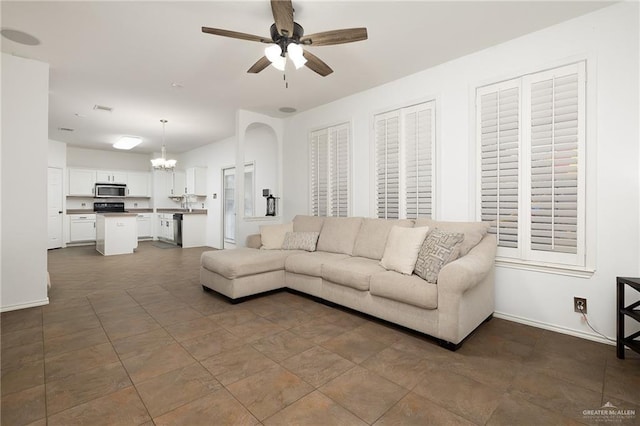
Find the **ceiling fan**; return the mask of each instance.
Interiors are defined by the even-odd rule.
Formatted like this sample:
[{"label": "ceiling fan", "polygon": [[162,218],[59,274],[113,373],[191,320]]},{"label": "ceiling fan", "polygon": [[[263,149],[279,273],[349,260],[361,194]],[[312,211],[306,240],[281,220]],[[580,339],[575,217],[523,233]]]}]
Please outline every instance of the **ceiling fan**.
[{"label": "ceiling fan", "polygon": [[278,69],[284,71],[287,55],[297,68],[305,66],[324,77],[334,72],[328,65],[312,53],[302,49],[302,46],[323,46],[341,44],[359,41],[367,39],[367,28],[354,28],[326,31],[305,36],[303,27],[293,20],[294,9],[291,0],[271,0],[271,7],[275,23],[270,26],[270,38],[239,32],[214,28],[202,27],[202,32],[215,35],[263,43],[273,45],[265,48],[265,55],[249,68],[248,73],[259,73],[271,64]]}]

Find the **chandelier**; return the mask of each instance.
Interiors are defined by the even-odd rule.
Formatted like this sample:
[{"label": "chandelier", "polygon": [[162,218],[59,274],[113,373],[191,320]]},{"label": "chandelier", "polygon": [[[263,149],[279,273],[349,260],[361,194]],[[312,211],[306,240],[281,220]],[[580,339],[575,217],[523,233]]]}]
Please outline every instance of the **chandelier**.
[{"label": "chandelier", "polygon": [[165,119],[161,119],[160,121],[162,124],[162,142],[161,157],[153,159],[151,159],[152,167],[158,170],[172,170],[175,168],[177,161],[173,159],[166,160],[165,134],[165,125],[168,121]]}]

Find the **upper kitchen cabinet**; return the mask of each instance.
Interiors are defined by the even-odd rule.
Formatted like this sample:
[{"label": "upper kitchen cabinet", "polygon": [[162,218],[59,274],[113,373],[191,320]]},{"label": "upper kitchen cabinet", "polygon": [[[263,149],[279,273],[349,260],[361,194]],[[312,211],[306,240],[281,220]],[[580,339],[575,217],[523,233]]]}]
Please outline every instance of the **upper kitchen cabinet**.
[{"label": "upper kitchen cabinet", "polygon": [[166,180],[167,188],[166,192],[169,197],[180,197],[184,195],[186,190],[186,177],[185,172],[181,171],[174,171],[168,175]]},{"label": "upper kitchen cabinet", "polygon": [[84,196],[93,197],[94,195],[96,179],[96,170],[80,169],[74,169],[70,168],[68,171],[68,195],[73,196]]},{"label": "upper kitchen cabinet", "polygon": [[207,169],[202,167],[195,167],[186,169],[186,194],[192,194],[198,196],[206,196],[206,185]]},{"label": "upper kitchen cabinet", "polygon": [[123,171],[103,171],[101,170],[96,172],[96,182],[101,183],[108,183],[127,184],[127,172]]},{"label": "upper kitchen cabinet", "polygon": [[127,172],[127,197],[150,197],[151,195],[150,174],[147,172]]}]

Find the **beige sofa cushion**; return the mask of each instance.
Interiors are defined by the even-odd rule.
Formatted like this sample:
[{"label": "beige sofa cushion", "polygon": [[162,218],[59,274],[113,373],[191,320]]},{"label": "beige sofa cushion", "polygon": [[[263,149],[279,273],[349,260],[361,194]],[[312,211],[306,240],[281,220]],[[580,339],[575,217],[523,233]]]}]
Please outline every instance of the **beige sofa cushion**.
[{"label": "beige sofa cushion", "polygon": [[239,249],[209,251],[205,252],[201,255],[201,265],[206,269],[216,273],[228,279],[232,279],[240,277],[283,269],[287,257],[302,252],[298,251],[267,250],[263,250],[248,248],[237,248]]},{"label": "beige sofa cushion", "polygon": [[327,217],[324,221],[317,245],[317,250],[326,252],[347,254],[352,256],[354,244],[362,222],[362,217]]},{"label": "beige sofa cushion", "polygon": [[319,236],[319,232],[287,232],[285,236],[282,248],[285,250],[303,250],[311,252],[315,251],[317,242]]},{"label": "beige sofa cushion", "polygon": [[350,257],[342,260],[323,264],[321,270],[323,279],[334,283],[364,291],[369,290],[369,283],[371,275],[386,271],[379,264],[377,260],[360,257]]},{"label": "beige sofa cushion", "polygon": [[427,309],[437,309],[438,289],[436,284],[429,283],[420,278],[415,275],[405,275],[391,271],[387,271],[371,276],[370,282],[370,291],[371,295],[385,298]]},{"label": "beige sofa cushion", "polygon": [[323,226],[324,221],[325,217],[312,216],[302,215],[296,215],[293,220],[293,232],[320,232]]},{"label": "beige sofa cushion", "polygon": [[386,246],[380,264],[383,268],[409,275],[413,273],[419,251],[426,236],[429,229],[428,227],[406,228],[398,226],[393,226],[388,237]]},{"label": "beige sofa cushion", "polygon": [[321,268],[324,263],[334,262],[349,257],[344,254],[321,252],[317,251],[315,252],[298,254],[288,257],[285,263],[285,270],[289,272],[307,275],[317,277],[321,277]]},{"label": "beige sofa cushion", "polygon": [[353,248],[353,255],[373,259],[380,260],[383,255],[389,233],[394,225],[409,228],[413,227],[413,221],[406,219],[394,220],[390,219],[368,218],[364,218]]},{"label": "beige sofa cushion", "polygon": [[460,257],[464,256],[474,247],[478,244],[487,233],[489,228],[489,222],[452,222],[436,221],[426,218],[418,218],[415,223],[414,227],[423,226],[427,226],[431,229],[437,228],[449,232],[458,232],[464,234],[464,239],[460,246]]},{"label": "beige sofa cushion", "polygon": [[288,223],[286,224],[270,225],[266,225],[260,226],[260,232],[262,245],[261,248],[270,250],[277,249],[281,249],[287,232],[293,232],[293,223]]}]

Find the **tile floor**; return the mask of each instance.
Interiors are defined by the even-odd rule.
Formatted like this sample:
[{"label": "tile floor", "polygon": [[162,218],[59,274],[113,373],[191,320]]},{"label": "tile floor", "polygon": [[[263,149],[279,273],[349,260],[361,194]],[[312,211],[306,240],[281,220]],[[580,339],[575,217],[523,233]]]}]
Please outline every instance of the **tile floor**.
[{"label": "tile floor", "polygon": [[440,424],[535,425],[601,423],[603,419],[583,415],[585,410],[597,409],[607,402],[639,414],[621,423],[640,424],[640,356],[631,353],[625,362],[615,358],[615,348],[494,318],[479,328],[458,352],[451,352],[405,330],[283,291],[233,306],[215,293],[203,291],[198,280],[199,249],[162,249],[143,242],[135,255],[102,257],[91,247],[79,247],[50,251],[49,266],[53,285],[48,306],[1,314],[1,425],[221,425],[232,424],[297,425],[423,425]]}]

